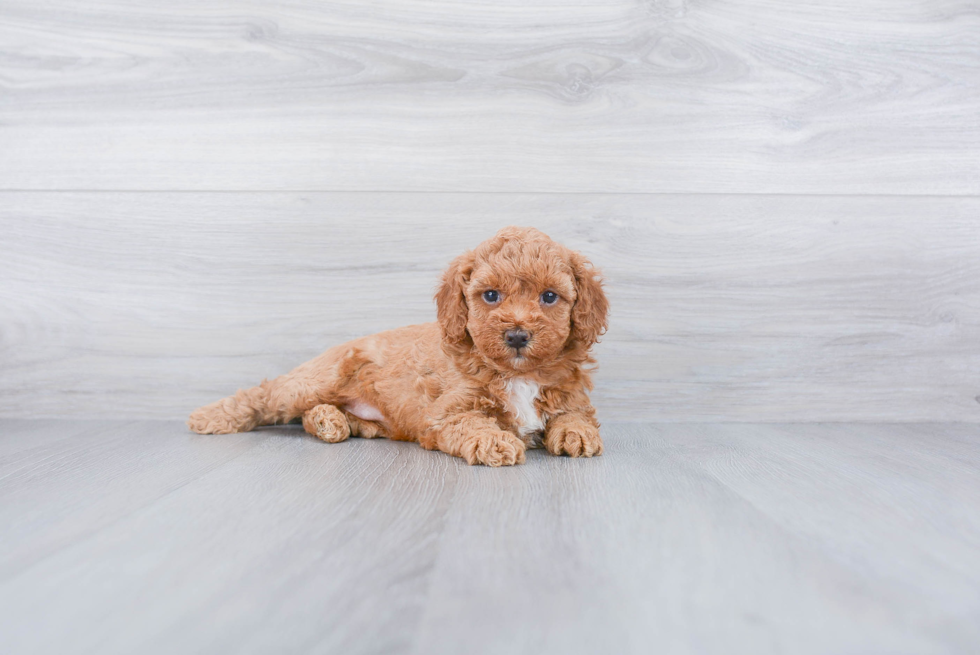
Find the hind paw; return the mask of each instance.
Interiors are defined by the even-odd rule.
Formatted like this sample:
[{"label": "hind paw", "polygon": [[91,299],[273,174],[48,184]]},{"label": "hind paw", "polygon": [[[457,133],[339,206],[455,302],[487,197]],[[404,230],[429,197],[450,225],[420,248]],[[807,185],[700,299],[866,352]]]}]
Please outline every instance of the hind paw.
[{"label": "hind paw", "polygon": [[303,427],[309,433],[324,441],[332,443],[343,441],[349,438],[351,434],[350,426],[343,412],[335,406],[328,404],[320,404],[305,412],[303,416]]},{"label": "hind paw", "polygon": [[235,406],[225,399],[197,409],[191,414],[187,422],[188,427],[193,431],[200,434],[226,434],[249,431],[257,425],[252,412],[242,412],[240,407]]}]

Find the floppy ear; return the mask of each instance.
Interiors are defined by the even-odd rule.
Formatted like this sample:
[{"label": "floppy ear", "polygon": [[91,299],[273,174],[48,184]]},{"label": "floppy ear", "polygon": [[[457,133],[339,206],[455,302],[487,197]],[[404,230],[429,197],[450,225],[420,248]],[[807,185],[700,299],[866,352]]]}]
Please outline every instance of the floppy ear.
[{"label": "floppy ear", "polygon": [[580,253],[573,253],[570,261],[575,279],[577,298],[571,312],[571,321],[572,325],[571,338],[583,343],[588,347],[592,346],[607,329],[608,301],[602,287],[602,279],[598,271]]},{"label": "floppy ear", "polygon": [[435,298],[437,305],[437,316],[445,342],[457,344],[463,342],[467,336],[466,327],[468,315],[468,307],[466,303],[465,290],[474,266],[474,256],[472,252],[466,252],[452,261],[447,270],[443,273],[440,286],[436,293]]}]

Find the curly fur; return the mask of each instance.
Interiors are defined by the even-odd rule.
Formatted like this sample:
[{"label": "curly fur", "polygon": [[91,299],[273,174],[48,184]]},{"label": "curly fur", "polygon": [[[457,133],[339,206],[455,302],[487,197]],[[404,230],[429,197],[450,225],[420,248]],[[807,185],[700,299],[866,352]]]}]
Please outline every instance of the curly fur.
[{"label": "curly fur", "polygon": [[[438,322],[391,330],[336,346],[287,374],[193,411],[187,425],[197,433],[230,433],[250,430],[258,426],[301,419],[307,432],[331,443],[355,436],[417,441],[424,447],[461,457],[471,464],[508,465],[524,462],[525,450],[539,440],[551,454],[588,457],[602,454],[603,445],[588,391],[592,389],[590,349],[606,329],[608,305],[599,274],[581,254],[567,249],[534,228],[510,227],[455,259],[444,273],[436,297]],[[516,410],[510,395],[514,387],[539,389],[533,402],[545,434],[530,435],[520,429],[527,404]],[[519,328],[532,335],[528,345],[519,351],[505,344],[505,332]],[[552,306],[541,302],[541,294],[548,289],[560,297]],[[500,299],[492,304],[483,300],[485,290],[497,290]],[[513,385],[517,379],[536,384]]]}]

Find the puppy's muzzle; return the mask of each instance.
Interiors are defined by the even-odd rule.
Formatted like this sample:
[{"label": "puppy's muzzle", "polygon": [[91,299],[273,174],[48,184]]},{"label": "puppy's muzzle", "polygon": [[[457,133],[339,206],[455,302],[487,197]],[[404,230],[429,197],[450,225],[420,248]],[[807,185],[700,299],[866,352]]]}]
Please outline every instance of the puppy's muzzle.
[{"label": "puppy's muzzle", "polygon": [[504,340],[509,347],[519,350],[527,345],[531,338],[531,334],[526,331],[521,329],[513,329],[505,331],[504,335]]}]

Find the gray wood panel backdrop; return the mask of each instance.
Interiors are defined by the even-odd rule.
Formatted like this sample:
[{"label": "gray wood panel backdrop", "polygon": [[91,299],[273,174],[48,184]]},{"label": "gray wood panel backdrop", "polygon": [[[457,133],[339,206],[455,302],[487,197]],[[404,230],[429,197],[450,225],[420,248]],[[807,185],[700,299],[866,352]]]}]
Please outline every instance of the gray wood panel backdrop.
[{"label": "gray wood panel backdrop", "polygon": [[595,397],[604,420],[980,421],[980,7],[975,0],[653,1],[335,2],[197,2],[0,0],[0,416],[180,417],[197,405],[286,370],[342,339],[433,317],[431,295],[439,270],[456,254],[508,224],[535,225],[588,254],[607,274],[613,311]]}]

